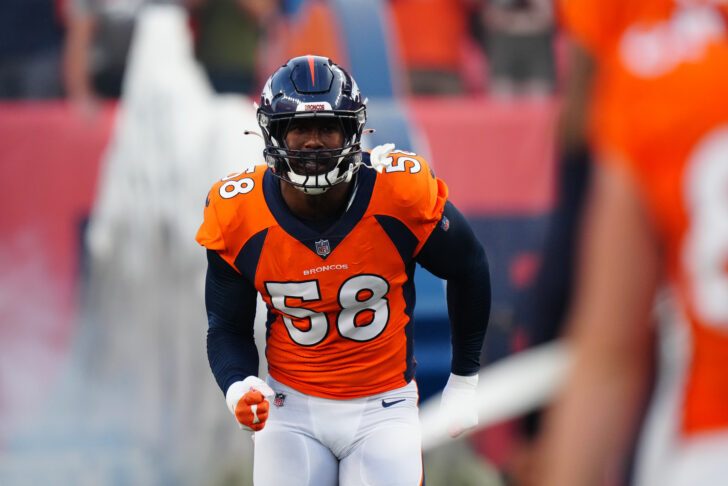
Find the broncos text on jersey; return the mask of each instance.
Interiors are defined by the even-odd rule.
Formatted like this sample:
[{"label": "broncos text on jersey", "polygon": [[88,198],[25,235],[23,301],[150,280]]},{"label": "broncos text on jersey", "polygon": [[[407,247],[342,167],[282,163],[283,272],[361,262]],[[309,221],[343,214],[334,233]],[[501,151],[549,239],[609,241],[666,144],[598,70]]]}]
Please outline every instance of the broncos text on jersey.
[{"label": "broncos text on jersey", "polygon": [[304,393],[327,398],[345,399],[373,395],[404,386],[414,377],[413,325],[415,257],[440,220],[448,194],[447,186],[434,176],[426,161],[411,152],[393,152],[382,174],[363,166],[357,173],[352,199],[344,215],[325,231],[316,231],[292,215],[281,196],[279,182],[263,165],[226,177],[212,187],[196,241],[207,248],[218,252],[222,258],[253,284],[267,305],[266,355],[270,375],[278,381]]}]

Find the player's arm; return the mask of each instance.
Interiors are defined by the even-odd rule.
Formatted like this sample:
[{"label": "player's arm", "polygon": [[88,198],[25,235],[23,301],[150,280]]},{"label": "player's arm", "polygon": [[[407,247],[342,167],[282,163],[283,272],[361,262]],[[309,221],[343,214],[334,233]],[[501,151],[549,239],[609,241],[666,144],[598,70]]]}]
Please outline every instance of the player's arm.
[{"label": "player's arm", "polygon": [[608,471],[615,474],[628,449],[650,378],[653,336],[650,318],[659,272],[658,244],[647,215],[631,179],[622,170],[600,165],[595,166],[594,182],[583,225],[575,298],[567,324],[568,338],[576,356],[565,386],[547,415],[544,434],[541,440],[542,467],[540,484],[547,486],[574,486],[588,484],[603,484]]},{"label": "player's arm", "polygon": [[205,289],[205,300],[209,325],[207,335],[207,353],[211,369],[218,384],[225,394],[228,407],[243,427],[254,430],[260,430],[264,425],[269,404],[264,398],[274,392],[257,376],[259,363],[258,353],[254,339],[254,322],[257,293],[253,285],[226,262],[216,251],[207,249],[208,266]]},{"label": "player's arm", "polygon": [[448,415],[451,436],[456,436],[477,424],[477,416],[473,399],[480,367],[480,356],[490,313],[491,295],[489,268],[485,252],[465,218],[449,200],[445,205],[442,219],[428,238],[417,257],[417,261],[434,275],[447,281],[447,295],[448,313],[451,325],[451,339],[452,351],[451,374],[443,393],[443,411]]}]

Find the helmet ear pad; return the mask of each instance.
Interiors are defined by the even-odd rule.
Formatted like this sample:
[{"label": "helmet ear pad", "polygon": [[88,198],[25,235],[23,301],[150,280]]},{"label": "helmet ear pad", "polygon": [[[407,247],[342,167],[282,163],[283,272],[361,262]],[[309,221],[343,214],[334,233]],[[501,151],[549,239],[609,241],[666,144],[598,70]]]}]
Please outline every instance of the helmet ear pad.
[{"label": "helmet ear pad", "polygon": [[[258,121],[266,146],[264,154],[271,171],[278,177],[309,193],[315,193],[314,189],[324,192],[334,185],[349,180],[361,162],[361,137],[366,118],[366,109],[355,81],[346,71],[328,58],[316,56],[301,56],[290,60],[275,72],[266,82],[258,111]],[[314,119],[320,117],[333,118],[338,121],[344,140],[342,147],[336,149],[310,150],[292,150],[287,145],[285,139],[292,121],[302,119]],[[310,168],[315,162],[316,168]],[[308,166],[308,170],[300,169]]]}]

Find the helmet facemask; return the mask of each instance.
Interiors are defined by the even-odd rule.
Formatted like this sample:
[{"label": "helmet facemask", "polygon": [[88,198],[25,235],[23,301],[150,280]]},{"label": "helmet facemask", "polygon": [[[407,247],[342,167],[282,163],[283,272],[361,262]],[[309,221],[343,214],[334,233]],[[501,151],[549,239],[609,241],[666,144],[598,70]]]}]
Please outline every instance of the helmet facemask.
[{"label": "helmet facemask", "polygon": [[[269,117],[266,123],[258,117],[267,144],[264,153],[267,164],[275,175],[306,193],[312,195],[322,194],[335,185],[350,180],[359,167],[361,160],[361,135],[365,117],[363,106],[357,113],[328,111],[275,115]],[[342,147],[314,149],[291,149],[286,142],[286,136],[293,121],[321,119],[335,119],[343,135]]]}]

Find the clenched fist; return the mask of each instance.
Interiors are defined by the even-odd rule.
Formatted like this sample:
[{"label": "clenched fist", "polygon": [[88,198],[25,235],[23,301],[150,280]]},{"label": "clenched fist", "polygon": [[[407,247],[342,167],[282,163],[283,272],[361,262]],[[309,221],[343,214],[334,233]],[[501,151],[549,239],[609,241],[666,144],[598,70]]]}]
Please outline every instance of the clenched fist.
[{"label": "clenched fist", "polygon": [[260,431],[265,425],[267,419],[270,405],[268,399],[274,395],[274,391],[262,380],[254,376],[249,376],[243,380],[233,383],[228,389],[226,396],[226,401],[230,410],[236,418],[241,429],[253,431]]}]

